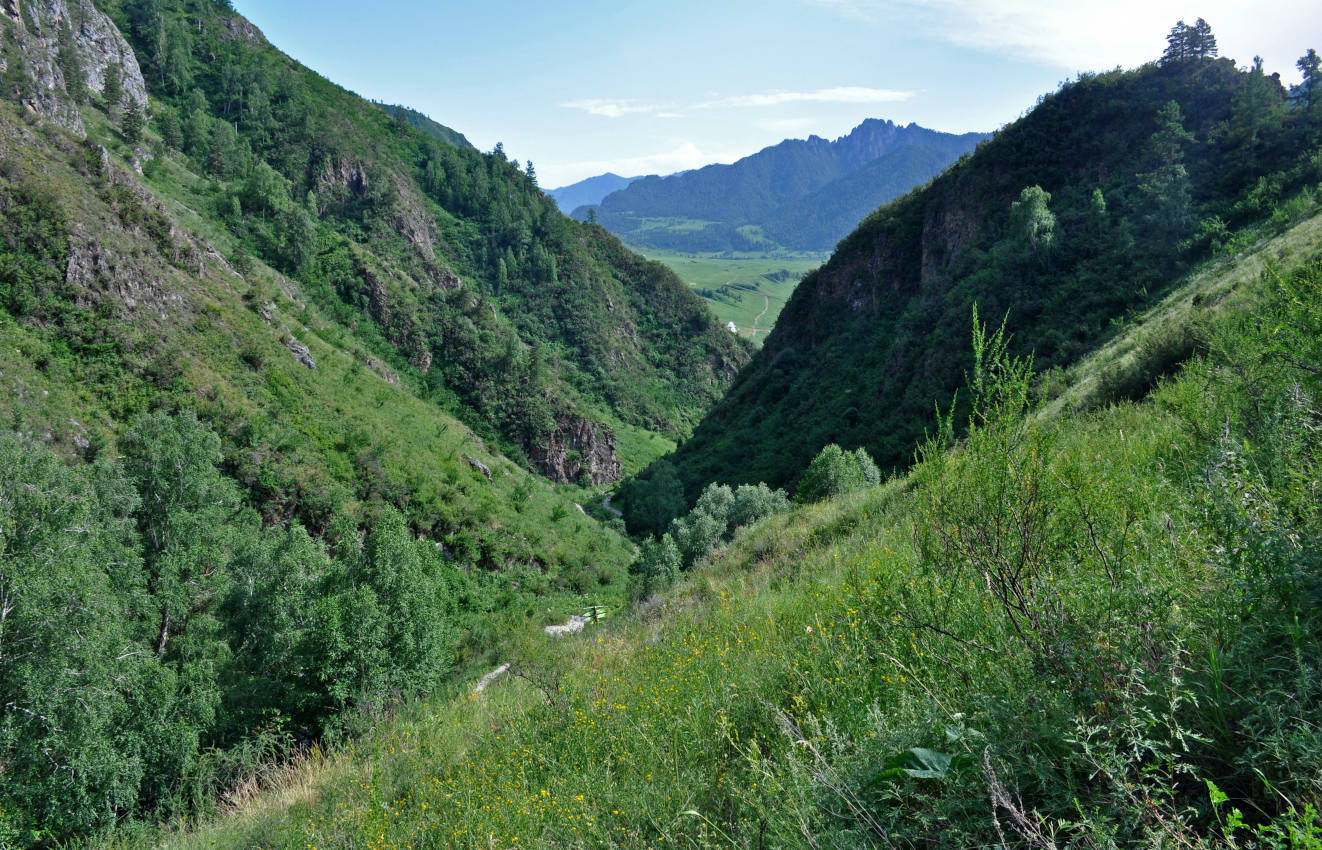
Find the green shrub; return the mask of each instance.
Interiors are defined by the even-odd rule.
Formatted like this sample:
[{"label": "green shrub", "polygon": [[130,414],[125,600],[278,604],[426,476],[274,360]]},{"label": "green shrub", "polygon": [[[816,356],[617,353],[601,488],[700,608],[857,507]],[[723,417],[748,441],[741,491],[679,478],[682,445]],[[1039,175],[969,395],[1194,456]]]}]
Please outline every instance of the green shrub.
[{"label": "green shrub", "polygon": [[880,471],[866,451],[860,448],[849,454],[835,444],[828,444],[813,460],[800,480],[795,498],[799,503],[810,503],[820,501],[869,486],[876,486],[880,481]]}]

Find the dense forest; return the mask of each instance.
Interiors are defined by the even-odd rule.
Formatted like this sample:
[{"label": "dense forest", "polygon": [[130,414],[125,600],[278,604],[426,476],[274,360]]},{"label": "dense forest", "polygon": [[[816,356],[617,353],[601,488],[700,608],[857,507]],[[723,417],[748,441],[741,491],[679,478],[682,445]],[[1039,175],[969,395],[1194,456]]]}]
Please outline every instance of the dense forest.
[{"label": "dense forest", "polygon": [[899,126],[890,121],[870,119],[834,142],[814,136],[806,140],[787,140],[728,165],[714,165],[666,177],[651,176],[631,181],[626,187],[606,196],[599,204],[573,210],[575,218],[594,220],[630,243],[685,252],[762,251],[781,249],[828,252],[874,208],[931,179],[987,137],[976,132],[954,136],[913,125]]},{"label": "dense forest", "polygon": [[[1170,281],[1200,258],[1239,251],[1234,229],[1269,217],[1286,224],[1292,215],[1277,202],[1322,179],[1322,163],[1315,153],[1320,121],[1307,84],[1291,94],[1258,63],[1245,70],[1212,51],[1158,61],[1132,71],[1086,74],[1060,88],[929,185],[875,211],[840,246],[829,262],[799,285],[760,352],[727,395],[673,457],[661,461],[643,478],[661,485],[631,484],[631,528],[660,530],[644,520],[654,499],[690,505],[706,482],[793,484],[824,444],[863,447],[888,471],[906,467],[919,441],[938,426],[937,411],[954,403],[961,416],[969,399],[955,395],[972,365],[964,337],[971,308],[1005,323],[1014,354],[1032,356],[1046,383],[1163,295]],[[1138,396],[1197,346],[1191,331],[1174,329],[1152,351],[1143,373],[1116,383],[1112,397]],[[673,501],[676,480],[685,497]]]}]

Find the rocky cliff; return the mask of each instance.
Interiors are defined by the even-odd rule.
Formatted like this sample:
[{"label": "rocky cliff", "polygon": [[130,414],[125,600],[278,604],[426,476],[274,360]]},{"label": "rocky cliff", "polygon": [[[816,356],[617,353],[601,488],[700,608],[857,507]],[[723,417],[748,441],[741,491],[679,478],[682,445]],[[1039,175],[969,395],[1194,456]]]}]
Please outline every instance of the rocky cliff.
[{"label": "rocky cliff", "polygon": [[556,427],[543,443],[531,447],[530,457],[542,473],[558,483],[578,482],[594,485],[618,481],[622,475],[621,464],[615,454],[616,438],[608,427],[576,415],[562,415],[557,418]]},{"label": "rocky cliff", "polygon": [[88,0],[0,0],[0,25],[3,29],[3,47],[0,51],[0,70],[6,87],[13,86],[18,99],[27,109],[52,119],[81,136],[86,134],[78,106],[90,96],[99,96],[104,90],[108,68],[121,66],[121,105],[131,101],[144,106],[147,102],[146,86],[135,54],[114,23]]}]

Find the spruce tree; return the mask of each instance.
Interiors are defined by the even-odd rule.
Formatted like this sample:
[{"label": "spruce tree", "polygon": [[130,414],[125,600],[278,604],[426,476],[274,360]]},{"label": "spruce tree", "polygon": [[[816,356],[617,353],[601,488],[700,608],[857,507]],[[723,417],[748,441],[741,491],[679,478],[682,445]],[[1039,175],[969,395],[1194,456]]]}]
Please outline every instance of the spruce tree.
[{"label": "spruce tree", "polygon": [[142,111],[136,100],[130,99],[129,103],[124,112],[121,122],[121,129],[125,142],[131,146],[136,145],[141,139],[144,119]]},{"label": "spruce tree", "polygon": [[1193,26],[1191,36],[1191,58],[1200,59],[1208,59],[1215,58],[1218,54],[1218,49],[1216,39],[1208,23],[1200,16]]},{"label": "spruce tree", "polygon": [[59,27],[57,35],[57,64],[63,76],[65,91],[72,101],[79,103],[86,99],[86,85],[83,67],[74,42],[74,36],[69,22],[64,19]]},{"label": "spruce tree", "polygon": [[1299,89],[1303,97],[1305,117],[1308,121],[1315,120],[1315,113],[1318,102],[1322,99],[1319,95],[1319,86],[1322,86],[1322,59],[1315,49],[1311,48],[1297,61],[1296,66],[1301,72],[1303,76]]},{"label": "spruce tree", "polygon": [[118,109],[120,105],[123,91],[122,86],[122,65],[118,63],[112,63],[106,69],[102,92],[103,107],[107,113],[113,115]]}]

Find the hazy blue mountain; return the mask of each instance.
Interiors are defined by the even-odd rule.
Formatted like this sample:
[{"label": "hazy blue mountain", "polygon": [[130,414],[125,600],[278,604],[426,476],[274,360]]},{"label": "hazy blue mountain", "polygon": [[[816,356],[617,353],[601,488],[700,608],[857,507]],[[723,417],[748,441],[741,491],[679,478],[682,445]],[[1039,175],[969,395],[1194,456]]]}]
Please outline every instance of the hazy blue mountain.
[{"label": "hazy blue mountain", "polygon": [[582,206],[599,204],[605,197],[628,186],[640,177],[624,177],[610,172],[571,184],[550,190],[546,193],[554,200],[562,211],[572,211]]},{"label": "hazy blue mountain", "polygon": [[[778,245],[803,250],[828,251],[872,209],[931,179],[988,136],[977,133],[954,135],[913,125],[901,126],[887,120],[868,119],[845,136],[832,141],[814,135],[805,140],[787,140],[728,165],[713,165],[678,175],[644,177],[603,198],[595,208],[598,222],[631,243],[681,251],[754,250]],[[574,208],[574,217],[587,218],[588,206]]]}]

